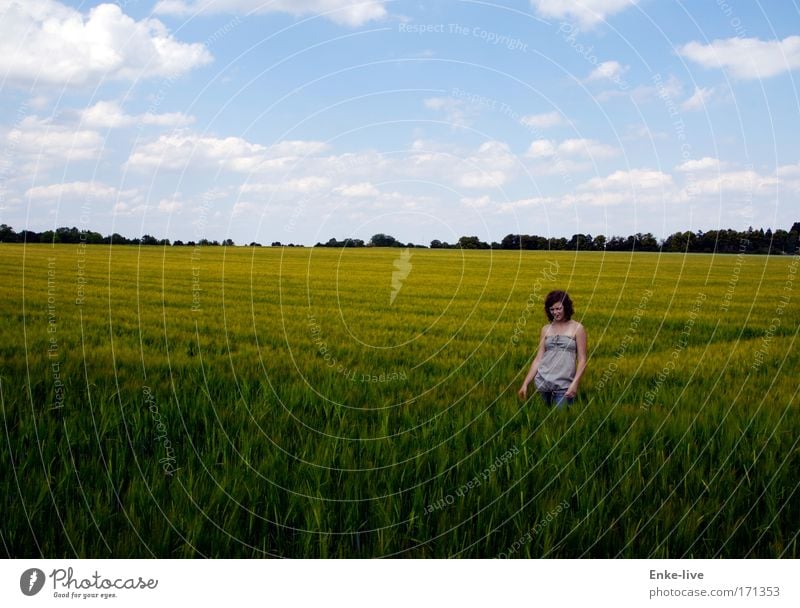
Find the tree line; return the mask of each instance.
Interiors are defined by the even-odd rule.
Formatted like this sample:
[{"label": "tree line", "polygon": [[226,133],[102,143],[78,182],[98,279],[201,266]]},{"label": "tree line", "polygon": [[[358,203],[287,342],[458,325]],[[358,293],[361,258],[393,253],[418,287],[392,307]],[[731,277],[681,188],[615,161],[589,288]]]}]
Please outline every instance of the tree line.
[{"label": "tree line", "polygon": [[[800,222],[795,222],[789,230],[754,229],[750,227],[746,231],[724,230],[676,232],[664,239],[658,239],[650,233],[637,233],[626,237],[583,234],[574,234],[570,239],[521,234],[508,234],[499,242],[486,243],[475,236],[462,236],[453,244],[435,239],[428,245],[432,249],[487,249],[510,250],[549,250],[677,252],[783,254],[797,251]],[[359,239],[330,240],[325,243],[318,242],[315,247],[426,247],[412,243],[403,243],[392,236],[380,233],[373,236],[367,243]]]},{"label": "tree line", "polygon": [[[354,248],[369,247],[386,247],[446,249],[550,250],[611,251],[659,251],[670,252],[784,254],[797,252],[800,232],[800,222],[795,222],[789,230],[755,229],[751,227],[744,231],[728,229],[705,231],[701,230],[678,232],[659,240],[650,233],[638,233],[624,237],[584,234],[574,234],[570,239],[521,234],[508,234],[499,242],[486,243],[475,236],[461,236],[455,244],[433,239],[428,246],[401,242],[394,237],[383,233],[376,234],[368,241],[347,238],[342,240],[332,238],[325,243],[317,242],[314,247]],[[231,238],[222,241],[203,239],[192,241],[161,239],[146,234],[139,238],[128,238],[116,233],[104,236],[97,232],[64,227],[40,232],[25,230],[18,233],[6,224],[0,224],[0,242],[139,245],[152,246],[236,246]],[[285,244],[275,240],[270,246],[303,247],[293,243]],[[261,247],[260,243],[252,242],[247,245]]]}]

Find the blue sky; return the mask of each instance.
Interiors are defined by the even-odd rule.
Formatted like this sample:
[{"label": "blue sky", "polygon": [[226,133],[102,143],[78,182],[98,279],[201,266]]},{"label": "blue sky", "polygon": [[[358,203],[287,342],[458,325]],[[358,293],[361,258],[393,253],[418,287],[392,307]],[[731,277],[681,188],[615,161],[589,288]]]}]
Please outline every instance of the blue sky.
[{"label": "blue sky", "polygon": [[662,238],[678,230],[761,227],[787,228],[800,219],[800,178],[798,69],[800,65],[800,8],[796,2],[624,0],[437,1],[245,0],[121,0],[116,3],[44,0],[0,0],[0,223],[37,230],[68,226],[133,236],[149,233],[160,238],[304,243],[388,233],[405,242],[455,241],[464,234],[495,242],[514,232],[568,237],[576,233],[613,236],[648,231]]}]

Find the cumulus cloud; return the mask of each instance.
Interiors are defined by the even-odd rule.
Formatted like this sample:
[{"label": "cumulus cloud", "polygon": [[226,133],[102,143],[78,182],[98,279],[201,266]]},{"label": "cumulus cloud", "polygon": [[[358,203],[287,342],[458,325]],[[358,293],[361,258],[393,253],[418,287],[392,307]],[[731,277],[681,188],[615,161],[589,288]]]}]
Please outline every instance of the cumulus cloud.
[{"label": "cumulus cloud", "polygon": [[284,141],[271,146],[263,146],[238,137],[219,138],[188,133],[177,132],[159,137],[155,140],[141,144],[130,154],[127,164],[131,168],[144,169],[183,170],[187,168],[203,169],[211,167],[244,173],[284,170],[288,169],[304,155],[318,153],[326,149],[326,143],[310,141]]},{"label": "cumulus cloud", "polygon": [[587,78],[587,81],[593,81],[606,80],[619,81],[624,74],[629,70],[628,66],[624,66],[616,61],[606,61],[599,64],[590,74]]},{"label": "cumulus cloud", "polygon": [[143,78],[177,76],[211,61],[211,56],[203,45],[183,43],[175,39],[161,22],[155,19],[136,21],[123,13],[117,4],[101,4],[93,8],[85,15],[54,0],[0,0],[0,72],[14,82],[83,86],[95,85],[107,79],[134,81]]},{"label": "cumulus cloud", "polygon": [[561,198],[562,204],[573,205],[606,206],[630,203],[641,204],[661,203],[665,200],[674,201],[678,199],[679,192],[671,175],[656,170],[646,169],[618,170],[604,177],[594,177],[577,187],[576,192],[565,195]]},{"label": "cumulus cloud", "polygon": [[384,0],[367,1],[337,0],[216,0],[212,2],[205,0],[159,0],[153,12],[164,14],[182,15],[183,16],[204,13],[225,13],[252,14],[276,12],[286,13],[298,17],[309,15],[320,15],[338,24],[357,27],[374,20],[380,20],[387,16]]},{"label": "cumulus cloud", "polygon": [[355,198],[374,197],[380,194],[379,190],[372,184],[368,182],[362,182],[355,184],[351,184],[340,186],[334,189],[335,192],[343,196],[351,198]]},{"label": "cumulus cloud", "polygon": [[551,158],[557,156],[568,158],[598,159],[609,158],[617,155],[620,151],[615,147],[592,140],[593,139],[568,139],[561,142],[557,142],[550,140],[541,139],[533,141],[528,150],[527,155],[532,158]]},{"label": "cumulus cloud", "polygon": [[[34,187],[27,190],[25,196],[31,200],[41,200],[50,201],[66,199],[71,200],[101,199],[114,200],[118,198],[120,193],[117,189],[99,182],[80,181],[76,182],[61,183]],[[124,192],[125,196],[132,195],[136,192],[132,190]]]},{"label": "cumulus cloud", "polygon": [[713,171],[719,171],[725,166],[719,159],[711,157],[704,157],[702,158],[689,160],[679,165],[675,169],[676,171],[684,173],[702,172]]},{"label": "cumulus cloud", "polygon": [[451,123],[454,127],[468,127],[471,123],[471,119],[475,112],[474,107],[467,106],[463,100],[457,99],[450,97],[437,97],[424,100],[425,107],[432,110],[443,111],[445,114],[447,122]]},{"label": "cumulus cloud", "polygon": [[15,159],[42,169],[67,162],[97,159],[103,149],[103,139],[96,131],[85,129],[76,129],[57,124],[48,119],[41,119],[35,116],[28,116],[19,125],[8,132],[6,138],[9,146],[15,150]]},{"label": "cumulus cloud", "polygon": [[155,114],[150,112],[138,115],[128,115],[115,101],[101,101],[81,112],[81,121],[83,125],[95,128],[119,128],[128,127],[138,124],[168,127],[182,127],[187,126],[194,122],[194,118],[180,112],[172,113]]},{"label": "cumulus cloud", "polygon": [[723,193],[743,195],[747,197],[759,193],[764,193],[774,189],[778,183],[777,177],[771,175],[763,176],[752,170],[739,170],[720,173],[704,175],[690,181],[687,185],[687,192],[694,196],[701,195],[719,196]]},{"label": "cumulus cloud", "polygon": [[566,19],[570,18],[575,20],[584,27],[592,27],[603,21],[608,17],[636,4],[639,0],[531,0],[532,7],[543,17],[558,19]]},{"label": "cumulus cloud", "polygon": [[731,73],[734,77],[745,80],[750,79],[768,78],[800,67],[800,36],[794,35],[784,39],[763,41],[756,38],[740,38],[718,39],[707,45],[693,41],[679,48],[677,53],[705,67],[723,69]]},{"label": "cumulus cloud", "polygon": [[549,112],[525,116],[520,119],[522,125],[536,129],[544,129],[564,125],[566,122],[560,112],[556,111]]},{"label": "cumulus cloud", "polygon": [[493,188],[503,185],[509,178],[518,164],[515,157],[511,152],[507,144],[497,141],[487,141],[480,145],[478,150],[465,158],[455,170],[455,181],[459,186],[467,188]]},{"label": "cumulus cloud", "polygon": [[681,109],[688,111],[700,110],[706,107],[707,104],[710,100],[713,94],[713,88],[696,87],[693,95],[681,104]]}]

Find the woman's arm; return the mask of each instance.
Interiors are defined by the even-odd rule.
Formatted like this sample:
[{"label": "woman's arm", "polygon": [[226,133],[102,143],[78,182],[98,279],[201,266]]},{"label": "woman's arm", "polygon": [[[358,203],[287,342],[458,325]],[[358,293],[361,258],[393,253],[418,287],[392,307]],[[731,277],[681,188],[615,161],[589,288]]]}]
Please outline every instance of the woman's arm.
[{"label": "woman's arm", "polygon": [[544,352],[546,332],[547,326],[544,326],[540,332],[540,338],[537,353],[532,363],[529,371],[521,387],[518,392],[519,397],[523,399],[527,398],[527,392],[528,386],[535,376],[536,376],[540,362]]},{"label": "woman's arm", "polygon": [[575,335],[577,351],[577,355],[576,372],[575,376],[566,392],[565,396],[569,398],[574,398],[578,391],[580,380],[585,370],[587,363],[587,338],[586,331],[580,323]]}]

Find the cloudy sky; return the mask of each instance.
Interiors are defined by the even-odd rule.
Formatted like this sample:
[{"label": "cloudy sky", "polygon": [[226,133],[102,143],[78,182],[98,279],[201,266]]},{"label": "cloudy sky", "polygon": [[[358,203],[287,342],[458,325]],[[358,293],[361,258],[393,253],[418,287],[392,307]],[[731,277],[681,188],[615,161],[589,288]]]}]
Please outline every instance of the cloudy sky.
[{"label": "cloudy sky", "polygon": [[573,233],[619,235],[648,231],[662,238],[676,231],[756,227],[788,228],[800,218],[800,102],[796,79],[800,74],[800,9],[795,2],[638,0],[365,1],[325,0],[121,0],[115,3],[72,0],[0,0],[0,223],[36,230],[70,226],[133,237],[148,233],[161,238],[305,243],[388,233],[405,242],[454,241],[463,234],[497,242],[510,232],[570,237]]}]

